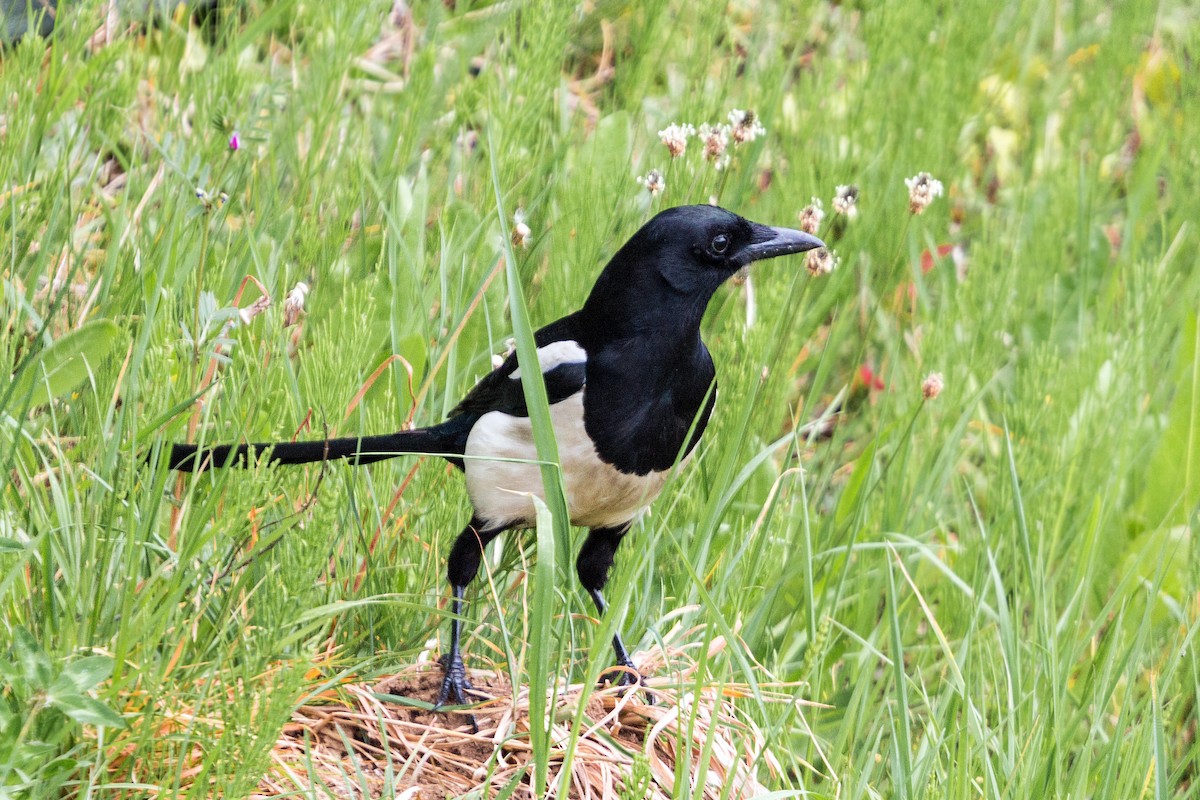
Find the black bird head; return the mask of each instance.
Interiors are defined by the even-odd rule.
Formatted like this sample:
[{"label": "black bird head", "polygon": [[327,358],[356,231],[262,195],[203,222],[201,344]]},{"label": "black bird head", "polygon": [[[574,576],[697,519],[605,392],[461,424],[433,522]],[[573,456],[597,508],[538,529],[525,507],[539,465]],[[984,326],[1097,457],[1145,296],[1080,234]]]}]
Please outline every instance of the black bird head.
[{"label": "black bird head", "polygon": [[650,325],[661,328],[664,317],[675,314],[682,329],[697,328],[707,304],[718,287],[740,269],[758,260],[807,251],[824,246],[820,239],[801,231],[758,224],[724,209],[708,205],[679,206],[662,211],[643,226],[613,257],[595,284],[583,311],[593,323],[637,329]]}]

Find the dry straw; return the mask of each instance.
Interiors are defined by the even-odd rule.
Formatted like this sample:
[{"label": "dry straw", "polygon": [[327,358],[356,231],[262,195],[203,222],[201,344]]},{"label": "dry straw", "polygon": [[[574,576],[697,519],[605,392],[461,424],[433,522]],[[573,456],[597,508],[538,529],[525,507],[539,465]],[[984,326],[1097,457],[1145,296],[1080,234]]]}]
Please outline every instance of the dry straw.
[{"label": "dry straw", "polygon": [[[499,672],[471,671],[471,681],[488,699],[474,709],[479,731],[473,733],[464,715],[439,713],[388,701],[383,694],[429,702],[440,688],[441,672],[435,665],[414,665],[372,687],[360,684],[343,687],[328,704],[300,707],[281,733],[272,754],[273,764],[254,797],[296,796],[335,798],[401,797],[413,800],[462,795],[532,797],[533,756],[530,746],[529,690],[523,689],[515,695]],[[637,654],[654,702],[648,702],[645,691],[592,690],[582,685],[561,686],[554,697],[554,723],[551,731],[550,786],[558,787],[584,689],[589,689],[572,754],[567,796],[576,798],[671,797],[681,757],[690,797],[748,799],[770,793],[770,783],[787,780],[761,729],[739,712],[734,700],[750,694],[747,685],[696,686],[697,662],[687,653],[693,646]],[[794,684],[759,683],[765,701],[802,707]],[[720,636],[708,647],[710,658],[726,647]]]}]

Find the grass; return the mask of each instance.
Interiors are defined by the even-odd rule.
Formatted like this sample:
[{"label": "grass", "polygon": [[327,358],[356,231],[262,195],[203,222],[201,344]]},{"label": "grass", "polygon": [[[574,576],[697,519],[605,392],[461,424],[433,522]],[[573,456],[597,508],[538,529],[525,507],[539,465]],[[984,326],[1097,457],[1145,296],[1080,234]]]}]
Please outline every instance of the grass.
[{"label": "grass", "polygon": [[[104,16],[99,2],[70,4],[51,39],[28,38],[4,50],[0,64],[0,353],[13,380],[0,383],[0,796],[245,796],[261,783],[276,736],[295,708],[337,685],[395,673],[445,633],[443,557],[467,516],[460,478],[437,460],[179,477],[141,463],[164,443],[376,432],[439,420],[506,345],[520,286],[534,328],[577,307],[607,256],[659,207],[710,199],[759,221],[788,226],[815,194],[828,212],[820,232],[841,258],[833,274],[812,279],[797,258],[758,265],[750,286],[723,289],[704,323],[722,385],[717,415],[697,453],[618,555],[607,618],[596,623],[556,534],[503,537],[469,597],[467,659],[527,686],[535,674],[587,684],[607,667],[609,636],[619,628],[643,652],[680,624],[700,657],[678,691],[789,681],[821,710],[769,702],[751,687],[737,704],[769,740],[783,771],[762,777],[773,790],[817,797],[1188,797],[1196,792],[1200,570],[1195,541],[1200,485],[1199,275],[1198,17],[1187,2],[959,4],[414,2],[412,27],[390,28],[381,4],[226,3],[201,26],[181,14],[92,39]],[[717,172],[698,150],[671,161],[655,133],[671,122],[721,122],[732,108],[755,109],[767,131]],[[903,179],[929,170],[948,190],[921,215],[911,216]],[[809,443],[799,431],[844,391],[843,413],[829,441]],[[311,285],[301,326],[282,327],[282,301],[299,280]],[[859,187],[856,219],[830,214],[837,184]],[[504,248],[517,207],[533,231],[527,248]],[[633,179],[660,168],[667,190],[653,199]],[[228,325],[266,291],[274,304],[244,325]],[[552,754],[543,747],[526,782],[545,786]],[[941,396],[923,400],[920,382],[934,370],[946,376]]]}]

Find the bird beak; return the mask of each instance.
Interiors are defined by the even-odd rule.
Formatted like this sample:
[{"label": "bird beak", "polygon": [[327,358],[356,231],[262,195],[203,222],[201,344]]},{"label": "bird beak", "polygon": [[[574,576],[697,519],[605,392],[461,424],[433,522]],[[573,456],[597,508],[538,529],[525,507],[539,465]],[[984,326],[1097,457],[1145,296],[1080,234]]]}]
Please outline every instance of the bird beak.
[{"label": "bird beak", "polygon": [[814,236],[798,230],[755,224],[752,242],[743,250],[748,256],[749,262],[808,251],[826,246],[821,240]]}]

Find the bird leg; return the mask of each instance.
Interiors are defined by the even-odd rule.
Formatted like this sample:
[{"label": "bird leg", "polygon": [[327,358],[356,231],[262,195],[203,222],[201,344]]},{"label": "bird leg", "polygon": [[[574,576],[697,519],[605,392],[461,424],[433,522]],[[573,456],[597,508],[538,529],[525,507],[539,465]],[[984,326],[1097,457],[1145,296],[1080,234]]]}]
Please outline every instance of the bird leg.
[{"label": "bird leg", "polygon": [[504,528],[488,528],[474,517],[456,539],[448,559],[447,575],[453,590],[450,651],[439,659],[444,669],[444,680],[434,707],[441,707],[452,699],[457,704],[464,705],[470,703],[466,696],[474,690],[468,679],[461,651],[462,603],[466,588],[478,571],[484,549],[489,542],[502,532]]},{"label": "bird leg", "polygon": [[475,690],[468,680],[465,665],[462,658],[460,643],[462,602],[466,586],[454,585],[453,589],[452,612],[455,616],[451,621],[451,641],[450,652],[441,656],[439,660],[444,669],[444,679],[435,706],[440,707],[444,705],[451,699],[457,704],[464,705],[469,703],[466,694]]},{"label": "bird leg", "polygon": [[[608,574],[613,562],[617,548],[628,529],[628,525],[611,528],[592,528],[581,549],[576,564],[579,580],[593,600],[599,615],[603,616],[608,608],[601,591],[608,581]],[[612,644],[617,665],[627,668],[605,675],[603,679],[622,687],[639,683],[640,677],[618,632],[614,635]]]},{"label": "bird leg", "polygon": [[[638,683],[640,676],[626,649],[619,632],[613,635],[612,645],[615,657],[615,663],[619,666],[627,668],[627,670],[615,670],[602,676],[602,680],[611,682],[618,686],[629,686]],[[600,589],[588,589],[588,593],[592,598],[599,615],[603,616],[607,610],[607,604]]]}]

